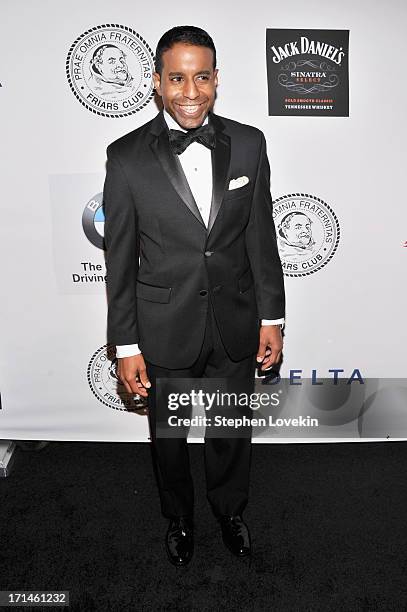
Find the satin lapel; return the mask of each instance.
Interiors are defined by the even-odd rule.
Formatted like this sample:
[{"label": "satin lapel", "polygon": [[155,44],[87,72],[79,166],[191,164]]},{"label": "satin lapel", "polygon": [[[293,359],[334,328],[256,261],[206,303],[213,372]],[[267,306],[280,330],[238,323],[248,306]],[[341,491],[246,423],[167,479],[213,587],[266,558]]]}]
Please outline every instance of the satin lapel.
[{"label": "satin lapel", "polygon": [[167,131],[163,128],[156,138],[149,144],[157,157],[163,169],[174,188],[182,200],[199,222],[206,228],[192,193],[177,155],[174,154],[169,143]]},{"label": "satin lapel", "polygon": [[207,233],[209,235],[220,209],[222,203],[228,177],[229,173],[230,157],[231,153],[230,148],[230,138],[226,133],[222,132],[223,124],[217,116],[210,115],[210,119],[215,127],[216,131],[216,147],[212,151],[212,172],[213,184],[211,208],[209,217]]}]

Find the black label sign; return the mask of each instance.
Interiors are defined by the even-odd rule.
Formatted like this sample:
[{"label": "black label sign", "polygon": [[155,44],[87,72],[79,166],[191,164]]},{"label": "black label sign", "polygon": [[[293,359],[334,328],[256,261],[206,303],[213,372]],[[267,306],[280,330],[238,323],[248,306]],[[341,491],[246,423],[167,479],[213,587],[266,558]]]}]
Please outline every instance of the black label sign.
[{"label": "black label sign", "polygon": [[349,85],[348,68],[349,30],[313,30],[267,29],[266,40],[269,116],[349,116]]}]

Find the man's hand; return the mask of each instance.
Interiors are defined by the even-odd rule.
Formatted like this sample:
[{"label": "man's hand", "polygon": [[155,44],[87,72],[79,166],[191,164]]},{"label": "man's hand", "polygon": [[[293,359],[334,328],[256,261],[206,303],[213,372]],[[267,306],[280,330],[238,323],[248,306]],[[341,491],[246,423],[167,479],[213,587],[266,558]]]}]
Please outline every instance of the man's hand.
[{"label": "man's hand", "polygon": [[265,370],[276,364],[280,361],[283,346],[283,342],[280,325],[266,325],[260,327],[260,332],[259,347],[257,355],[257,361],[258,363],[262,362],[261,370]]},{"label": "man's hand", "polygon": [[151,388],[151,382],[148,380],[145,363],[142,353],[128,357],[118,358],[118,363],[117,374],[129,394],[137,394],[143,397],[147,397],[148,393],[147,388]]}]

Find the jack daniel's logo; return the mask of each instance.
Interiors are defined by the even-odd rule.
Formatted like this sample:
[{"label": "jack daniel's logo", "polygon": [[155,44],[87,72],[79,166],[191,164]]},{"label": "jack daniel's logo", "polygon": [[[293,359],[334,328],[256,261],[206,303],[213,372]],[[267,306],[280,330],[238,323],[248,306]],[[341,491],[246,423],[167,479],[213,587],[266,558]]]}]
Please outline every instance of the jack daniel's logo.
[{"label": "jack daniel's logo", "polygon": [[266,29],[266,46],[269,114],[275,116],[349,116],[349,78],[348,73],[349,51],[349,30],[330,30]]},{"label": "jack daniel's logo", "polygon": [[305,36],[301,36],[299,40],[290,42],[288,42],[282,46],[272,46],[271,48],[273,52],[273,62],[278,63],[283,60],[293,56],[305,54],[319,55],[320,56],[330,60],[340,66],[345,54],[342,47],[338,48],[325,42],[311,40]]}]

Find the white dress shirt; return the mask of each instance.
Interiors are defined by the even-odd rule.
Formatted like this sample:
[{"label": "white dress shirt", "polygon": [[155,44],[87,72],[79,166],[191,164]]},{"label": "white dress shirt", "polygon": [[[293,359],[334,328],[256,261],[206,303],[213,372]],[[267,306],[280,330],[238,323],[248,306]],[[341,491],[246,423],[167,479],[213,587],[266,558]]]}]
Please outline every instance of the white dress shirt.
[{"label": "white dress shirt", "polygon": [[[194,141],[178,157],[203,220],[207,227],[209,217],[212,197],[212,173],[211,150],[200,143]],[[116,347],[116,353],[118,358],[126,357],[136,355],[141,353],[137,343],[136,344],[122,345]],[[163,115],[169,129],[176,129],[186,132],[173,118],[164,108]],[[284,318],[279,319],[271,320],[262,319],[262,325],[284,325]],[[207,116],[202,125],[208,124],[208,117]]]}]

